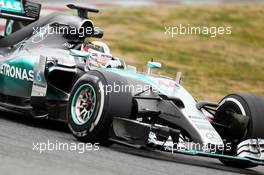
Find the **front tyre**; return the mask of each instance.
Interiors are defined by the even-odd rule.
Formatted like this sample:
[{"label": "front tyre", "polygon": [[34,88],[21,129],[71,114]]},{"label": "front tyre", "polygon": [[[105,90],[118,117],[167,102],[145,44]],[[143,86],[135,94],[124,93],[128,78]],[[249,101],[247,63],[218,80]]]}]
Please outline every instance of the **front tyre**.
[{"label": "front tyre", "polygon": [[89,142],[93,143],[97,142],[103,145],[109,145],[110,142],[108,141],[110,126],[111,126],[113,117],[130,117],[132,107],[132,97],[131,93],[127,92],[105,92],[105,88],[111,86],[115,83],[116,84],[123,84],[127,81],[118,75],[109,72],[103,71],[90,71],[81,77],[75,84],[72,90],[69,100],[67,110],[67,114],[68,124],[70,129],[75,137],[80,141],[85,142]]},{"label": "front tyre", "polygon": [[[225,97],[221,101],[218,108],[218,111],[215,116],[214,121],[221,124],[228,125],[235,121],[231,120],[223,115],[224,112],[231,112],[239,114],[243,116],[249,117],[249,121],[246,130],[240,130],[234,127],[228,129],[224,129],[220,127],[216,127],[216,129],[223,139],[224,139],[228,142],[232,143],[232,149],[225,153],[229,155],[235,156],[236,154],[237,145],[244,140],[248,139],[257,138],[264,138],[264,129],[263,125],[264,121],[264,101],[260,98],[254,95],[245,93],[239,93],[237,94],[232,94]],[[242,168],[246,168],[255,167],[255,164],[247,163],[239,163],[223,159],[220,159],[220,161],[229,166]]]}]

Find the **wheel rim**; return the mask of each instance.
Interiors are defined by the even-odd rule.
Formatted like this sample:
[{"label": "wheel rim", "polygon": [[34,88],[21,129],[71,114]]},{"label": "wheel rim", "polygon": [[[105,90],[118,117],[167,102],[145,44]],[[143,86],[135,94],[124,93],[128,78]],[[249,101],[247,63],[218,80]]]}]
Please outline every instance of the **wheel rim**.
[{"label": "wheel rim", "polygon": [[89,84],[84,84],[79,87],[74,95],[71,105],[71,115],[73,120],[75,124],[80,125],[86,124],[91,118],[94,113],[96,106],[96,93],[94,87]]}]

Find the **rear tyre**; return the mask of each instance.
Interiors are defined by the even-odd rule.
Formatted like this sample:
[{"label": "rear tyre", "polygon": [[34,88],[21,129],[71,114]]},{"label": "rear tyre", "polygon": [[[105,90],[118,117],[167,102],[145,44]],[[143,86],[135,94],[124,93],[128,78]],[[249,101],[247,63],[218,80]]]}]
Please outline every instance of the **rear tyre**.
[{"label": "rear tyre", "polygon": [[75,84],[72,90],[69,101],[67,109],[67,115],[68,123],[69,127],[73,134],[78,140],[83,142],[98,143],[102,145],[109,145],[110,143],[108,140],[110,128],[112,124],[113,117],[123,117],[127,118],[130,117],[132,106],[132,97],[131,93],[127,92],[123,92],[105,91],[107,87],[124,84],[127,82],[119,75],[104,71],[91,71],[81,77]]},{"label": "rear tyre", "polygon": [[[227,111],[236,113],[244,116],[248,116],[249,118],[247,129],[243,131],[239,131],[236,128],[226,129],[216,127],[217,132],[218,131],[222,138],[226,139],[226,142],[232,143],[232,149],[225,152],[226,154],[231,155],[236,155],[237,146],[241,141],[252,138],[264,138],[264,129],[263,125],[264,121],[264,101],[260,98],[254,95],[245,93],[240,93],[236,94],[232,94],[227,96],[222,99],[218,108],[219,112],[216,115],[214,121],[226,124],[229,120],[221,115],[221,112],[225,112]],[[219,160],[226,165],[234,167],[243,168],[247,168],[254,167],[257,165],[250,163],[240,163],[223,159]]]}]

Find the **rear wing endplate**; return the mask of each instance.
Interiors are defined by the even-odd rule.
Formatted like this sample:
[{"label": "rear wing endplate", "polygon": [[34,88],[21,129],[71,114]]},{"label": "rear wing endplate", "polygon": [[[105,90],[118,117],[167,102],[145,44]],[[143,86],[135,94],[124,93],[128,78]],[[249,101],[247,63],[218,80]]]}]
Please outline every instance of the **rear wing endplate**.
[{"label": "rear wing endplate", "polygon": [[39,19],[40,16],[41,4],[36,3],[24,0],[0,0],[0,18],[8,19],[6,21],[5,31],[5,35],[9,35],[14,32],[31,23]]},{"label": "rear wing endplate", "polygon": [[41,4],[36,3],[28,1],[20,0],[0,0],[0,17],[2,18],[15,20],[24,21],[35,21],[39,19],[41,7]]}]

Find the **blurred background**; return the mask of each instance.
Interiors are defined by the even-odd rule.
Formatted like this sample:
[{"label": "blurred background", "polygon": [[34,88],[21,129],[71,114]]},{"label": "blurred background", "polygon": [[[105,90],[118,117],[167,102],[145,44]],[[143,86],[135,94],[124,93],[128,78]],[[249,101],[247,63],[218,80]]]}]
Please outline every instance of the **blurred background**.
[{"label": "blurred background", "polygon": [[[183,84],[197,99],[219,100],[225,95],[234,92],[250,92],[264,97],[264,26],[263,22],[264,18],[264,0],[132,0],[56,0],[32,0],[43,3],[42,15],[58,11],[69,13],[74,13],[65,9],[64,4],[71,3],[100,8],[100,14],[93,14],[91,18],[95,20],[95,25],[101,27],[105,33],[103,40],[110,46],[113,54],[122,57],[130,64],[137,66],[139,71],[146,71],[146,62],[152,58],[162,63],[163,67],[159,73],[174,77],[177,71],[183,72]],[[223,35],[213,38],[203,35],[180,35],[173,38],[164,34],[166,26],[178,26],[178,24],[196,26],[205,26],[209,27],[214,26],[232,26],[232,35]]]}]

